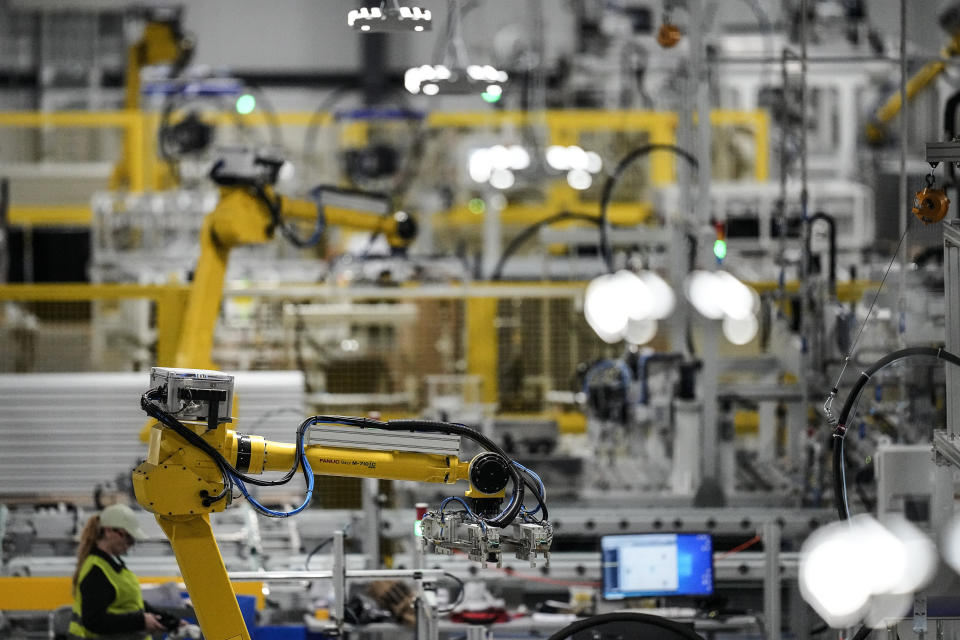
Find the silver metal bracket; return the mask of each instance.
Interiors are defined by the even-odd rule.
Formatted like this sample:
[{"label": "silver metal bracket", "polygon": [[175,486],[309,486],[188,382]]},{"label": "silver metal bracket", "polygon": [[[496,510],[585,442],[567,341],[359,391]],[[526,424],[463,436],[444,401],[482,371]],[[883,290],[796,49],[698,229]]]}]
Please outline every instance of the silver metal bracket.
[{"label": "silver metal bracket", "polygon": [[960,447],[957,446],[957,438],[944,430],[934,430],[933,443],[934,457],[937,464],[952,464],[960,469]]},{"label": "silver metal bracket", "polygon": [[926,160],[928,163],[949,162],[960,162],[960,142],[949,141],[951,142],[926,142]]},{"label": "silver metal bracket", "polygon": [[922,634],[927,631],[927,600],[926,596],[919,595],[914,598],[914,612],[912,629],[915,633]]},{"label": "silver metal bracket", "polygon": [[308,437],[308,445],[318,445],[329,447],[383,451],[399,451],[459,457],[461,440],[459,435],[390,430],[373,427],[364,427],[328,424],[318,424],[311,427]]},{"label": "silver metal bracket", "polygon": [[549,523],[514,523],[502,529],[483,526],[460,511],[442,515],[436,512],[429,512],[421,519],[422,543],[424,550],[442,555],[451,555],[455,550],[463,552],[471,559],[486,567],[488,562],[495,563],[497,567],[502,566],[502,551],[513,549],[517,559],[529,561],[531,567],[535,567],[537,558],[542,557],[545,561],[545,566],[549,567],[550,553],[553,532]]}]

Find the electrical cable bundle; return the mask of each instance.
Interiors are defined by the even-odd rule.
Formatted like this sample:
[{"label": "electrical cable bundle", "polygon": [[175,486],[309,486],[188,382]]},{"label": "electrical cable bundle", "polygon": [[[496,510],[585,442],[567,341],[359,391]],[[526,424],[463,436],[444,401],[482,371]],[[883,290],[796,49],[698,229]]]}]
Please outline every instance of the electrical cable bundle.
[{"label": "electrical cable bundle", "polygon": [[302,249],[314,247],[318,244],[324,232],[326,225],[325,211],[322,205],[317,204],[317,216],[313,230],[308,238],[304,239],[298,236],[292,224],[284,220],[282,213],[282,197],[278,195],[274,200],[270,198],[263,186],[258,184],[253,186],[257,196],[267,208],[271,216],[271,222],[275,227],[279,227],[284,237],[296,247]]},{"label": "electrical cable bundle", "polygon": [[[317,423],[338,424],[363,428],[373,428],[391,431],[405,431],[427,433],[440,433],[456,435],[472,440],[488,451],[496,454],[506,461],[509,475],[512,482],[512,489],[509,504],[497,515],[489,519],[473,512],[461,498],[453,498],[465,506],[470,515],[485,526],[503,528],[511,524],[521,514],[526,519],[543,509],[542,522],[548,518],[542,481],[535,473],[511,459],[496,443],[478,431],[461,424],[436,421],[409,419],[395,420],[384,422],[368,418],[328,415],[311,417]],[[537,499],[538,507],[531,511],[527,511],[523,504],[525,487],[529,488]],[[444,500],[442,507],[451,502],[449,498]]]},{"label": "electrical cable bundle", "polygon": [[[835,499],[839,517],[842,521],[850,518],[850,511],[846,491],[843,445],[851,414],[857,403],[864,387],[873,374],[894,363],[910,357],[921,356],[931,356],[960,367],[960,357],[941,348],[927,347],[912,347],[893,352],[878,360],[864,371],[851,390],[836,421],[833,436],[835,440],[833,452],[834,488]],[[831,394],[831,398],[836,392],[835,388]]]},{"label": "electrical cable bundle", "polygon": [[[466,437],[499,456],[505,461],[513,484],[510,502],[496,517],[487,518],[474,514],[462,499],[454,498],[466,507],[468,512],[485,526],[503,528],[512,523],[519,515],[526,521],[534,521],[533,516],[542,510],[541,523],[548,519],[544,485],[537,474],[509,458],[499,446],[480,432],[460,424],[418,420],[398,420],[383,422],[367,418],[323,415],[312,416],[303,421],[297,429],[294,465],[278,480],[265,480],[242,473],[227,461],[219,451],[158,404],[155,399],[164,393],[163,389],[152,389],[141,396],[141,408],[149,415],[173,430],[190,444],[198,448],[211,458],[220,471],[223,481],[223,489],[214,497],[201,492],[203,505],[208,506],[231,495],[233,486],[237,487],[250,504],[259,512],[270,517],[288,517],[302,511],[311,501],[314,488],[314,476],[305,451],[305,436],[310,427],[317,424],[331,424],[396,431],[443,433]],[[295,476],[298,466],[302,471],[306,485],[305,499],[301,505],[287,512],[276,511],[266,507],[249,494],[246,483],[260,486],[276,486],[288,483]],[[534,510],[527,510],[523,503],[525,486],[530,488],[537,499],[538,505]],[[449,502],[449,498],[444,501],[441,510]]]},{"label": "electrical cable bundle", "polygon": [[[192,445],[198,448],[210,457],[220,470],[223,481],[223,489],[215,496],[208,496],[205,491],[201,492],[203,506],[208,506],[231,495],[233,486],[237,486],[251,505],[262,514],[272,517],[288,517],[301,511],[311,502],[314,486],[314,475],[304,452],[304,438],[309,427],[316,423],[314,418],[309,418],[302,422],[297,431],[295,460],[292,468],[278,480],[265,480],[242,473],[233,466],[211,445],[155,402],[155,398],[164,392],[160,389],[153,389],[141,396],[141,407],[146,413],[174,431]],[[267,508],[249,494],[245,483],[261,486],[275,486],[286,484],[295,474],[298,467],[301,467],[306,485],[306,493],[304,501],[299,507],[287,512],[278,511]]]}]

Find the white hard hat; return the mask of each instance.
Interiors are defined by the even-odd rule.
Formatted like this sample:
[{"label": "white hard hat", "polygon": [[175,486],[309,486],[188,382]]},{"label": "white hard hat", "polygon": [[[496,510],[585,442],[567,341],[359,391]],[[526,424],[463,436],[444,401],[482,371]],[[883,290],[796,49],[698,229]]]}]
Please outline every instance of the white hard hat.
[{"label": "white hard hat", "polygon": [[136,540],[144,540],[147,536],[139,526],[137,518],[135,514],[131,508],[124,504],[115,504],[107,507],[102,510],[99,516],[101,526],[121,529],[127,532]]}]

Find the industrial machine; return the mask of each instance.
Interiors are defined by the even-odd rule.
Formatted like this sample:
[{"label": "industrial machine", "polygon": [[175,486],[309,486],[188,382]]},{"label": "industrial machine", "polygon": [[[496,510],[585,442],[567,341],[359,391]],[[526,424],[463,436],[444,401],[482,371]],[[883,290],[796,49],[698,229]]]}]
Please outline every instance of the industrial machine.
[{"label": "industrial machine", "polygon": [[[322,188],[315,189],[313,201],[281,197],[273,189],[284,160],[275,155],[248,149],[226,150],[211,170],[211,178],[221,189],[219,205],[205,218],[200,238],[200,255],[194,272],[190,295],[182,325],[181,336],[173,362],[176,366],[209,367],[214,329],[222,297],[223,283],[231,248],[266,243],[278,231],[294,245],[303,248],[316,245],[327,227],[341,226],[383,234],[391,245],[399,249],[410,243],[416,234],[416,222],[404,212],[390,213],[385,198],[362,193]],[[310,237],[301,238],[293,221],[304,220],[314,222]]]},{"label": "industrial machine", "polygon": [[[517,607],[545,594],[586,606],[596,585],[617,599],[683,597],[699,624],[719,622],[730,610],[763,615],[763,637],[778,640],[787,628],[800,640],[820,633],[795,577],[803,571],[797,548],[826,521],[875,510],[883,524],[905,513],[927,535],[946,531],[955,503],[956,330],[957,228],[948,222],[958,157],[949,141],[929,157],[910,156],[910,138],[928,138],[955,137],[958,96],[943,101],[960,48],[955,10],[944,11],[930,41],[900,52],[902,93],[893,89],[892,4],[834,0],[721,2],[691,0],[547,3],[446,2],[445,28],[429,58],[419,44],[437,14],[391,0],[370,0],[342,12],[340,30],[361,42],[364,73],[342,87],[287,87],[277,104],[315,112],[251,113],[253,102],[205,104],[181,73],[193,47],[176,11],[154,16],[128,61],[127,110],[152,97],[131,139],[145,141],[158,121],[160,158],[183,169],[176,189],[148,144],[126,144],[110,188],[94,197],[90,279],[111,295],[151,288],[135,300],[93,302],[88,324],[94,369],[153,372],[142,402],[147,457],[133,474],[136,498],[164,531],[138,547],[150,575],[174,575],[168,539],[208,639],[248,638],[229,586],[240,568],[272,590],[282,581],[334,580],[332,629],[345,631],[343,580],[374,569],[424,585],[443,571],[480,579]],[[20,472],[2,491],[25,503],[36,486],[79,507],[0,506],[0,572],[63,575],[90,492],[53,477],[59,459],[37,444],[49,467],[0,456],[0,466]],[[235,403],[245,371],[294,369],[294,411],[302,421],[293,438],[256,418],[250,404]],[[672,556],[697,548],[695,579],[676,588],[608,588],[633,568],[664,565],[637,560],[651,546]],[[31,368],[19,353],[41,350],[48,307],[13,297],[1,335],[16,370]],[[32,439],[63,417],[51,409],[32,422],[19,417],[41,403],[29,390],[65,379],[24,380],[0,378],[0,414]],[[98,376],[74,384],[62,403],[79,413],[143,391],[134,378],[117,376],[102,401]],[[212,127],[227,125],[246,142],[303,135],[303,154],[251,146],[212,151]],[[298,582],[265,617],[324,611]],[[881,608],[897,618],[909,609],[906,581]],[[619,539],[616,570],[595,552],[601,537]],[[501,25],[489,39],[472,27],[486,11]],[[269,94],[300,73],[257,76]],[[111,450],[126,463],[145,448],[131,439]],[[885,355],[906,349],[912,369],[886,367]],[[634,288],[599,296],[597,282],[630,282]],[[914,15],[930,9],[911,2],[907,36],[915,37]],[[920,597],[948,594],[956,580],[922,591]],[[902,168],[892,168],[891,140],[902,144]],[[347,505],[329,505],[343,478]],[[431,503],[413,531],[414,503]],[[384,58],[381,32],[391,32],[391,61]],[[347,550],[340,531],[363,529]],[[878,34],[867,9],[891,24]],[[385,71],[410,65],[402,82]],[[123,190],[136,183],[166,191]],[[914,605],[917,631],[926,608]],[[895,198],[895,173],[907,184]],[[140,75],[155,62],[172,67]],[[547,518],[544,485],[554,501]]]},{"label": "industrial machine", "polygon": [[[518,558],[534,561],[541,555],[548,560],[553,535],[547,518],[544,487],[535,473],[508,458],[499,447],[483,435],[461,425],[413,420],[385,421],[337,416],[312,416],[299,425],[295,443],[277,443],[230,429],[233,392],[233,376],[206,370],[155,368],[140,406],[158,422],[151,430],[147,458],[132,474],[138,503],[154,514],[171,544],[206,639],[249,638],[210,524],[210,514],[226,509],[232,502],[234,486],[263,516],[289,517],[305,509],[311,501],[316,474],[447,483],[466,480],[471,484],[465,498],[451,497],[421,519],[423,538],[430,548],[448,553],[459,549],[476,561],[498,563],[504,549],[514,549]],[[307,491],[302,505],[289,511],[271,510],[251,495],[246,485],[275,485],[289,482],[300,471],[304,476]],[[459,459],[458,438],[467,437],[486,449],[468,461]],[[529,487],[538,501],[535,509],[524,506],[524,488]],[[265,471],[287,471],[277,480],[262,480],[256,477]],[[504,509],[500,508],[506,485],[512,484],[510,501]],[[444,508],[455,500],[465,510],[446,514]],[[311,433],[315,424],[322,427],[318,435]]]}]

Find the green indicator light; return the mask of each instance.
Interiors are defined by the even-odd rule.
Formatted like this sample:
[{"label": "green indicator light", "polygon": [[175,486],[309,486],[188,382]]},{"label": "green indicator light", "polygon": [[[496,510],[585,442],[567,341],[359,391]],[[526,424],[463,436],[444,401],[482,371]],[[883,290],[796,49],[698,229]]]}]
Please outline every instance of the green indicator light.
[{"label": "green indicator light", "polygon": [[414,532],[415,537],[422,537],[422,523],[420,520],[416,520],[418,521],[415,521]]},{"label": "green indicator light", "polygon": [[467,207],[470,212],[476,215],[482,215],[485,211],[486,208],[484,200],[480,198],[472,198],[468,203]]},{"label": "green indicator light", "polygon": [[256,106],[256,101],[253,95],[245,94],[237,98],[235,106],[237,113],[244,115],[252,113]]},{"label": "green indicator light", "polygon": [[722,260],[726,257],[727,253],[727,246],[724,240],[717,239],[714,244],[713,251],[715,256],[718,260]]},{"label": "green indicator light", "polygon": [[485,91],[481,93],[481,96],[484,101],[488,103],[495,103],[499,101],[502,96],[502,93],[490,93]]}]

